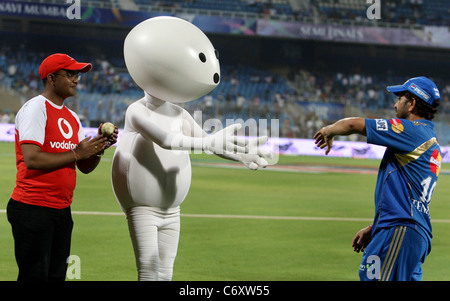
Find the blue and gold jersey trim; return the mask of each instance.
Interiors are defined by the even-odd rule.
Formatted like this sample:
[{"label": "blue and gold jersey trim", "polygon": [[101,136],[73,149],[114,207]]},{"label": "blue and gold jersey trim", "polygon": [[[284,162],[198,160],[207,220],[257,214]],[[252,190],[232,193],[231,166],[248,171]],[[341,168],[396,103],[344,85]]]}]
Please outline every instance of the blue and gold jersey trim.
[{"label": "blue and gold jersey trim", "polygon": [[436,137],[432,137],[431,139],[425,142],[419,146],[411,152],[406,154],[400,154],[396,153],[395,156],[400,166],[402,167],[406,165],[411,162],[416,160],[435,144],[439,145],[437,140]]}]

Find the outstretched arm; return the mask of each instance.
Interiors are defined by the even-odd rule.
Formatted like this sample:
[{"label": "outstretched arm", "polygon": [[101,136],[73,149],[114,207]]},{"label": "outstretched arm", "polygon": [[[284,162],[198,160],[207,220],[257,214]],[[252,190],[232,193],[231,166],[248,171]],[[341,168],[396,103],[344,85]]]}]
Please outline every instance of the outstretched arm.
[{"label": "outstretched arm", "polygon": [[151,140],[163,148],[173,150],[203,151],[216,154],[222,154],[227,151],[245,153],[248,148],[248,140],[242,137],[235,136],[235,132],[242,126],[239,124],[234,124],[212,135],[207,135],[198,125],[194,128],[192,117],[187,118],[185,113],[181,108],[177,108],[173,105],[163,105],[153,110],[147,108],[137,103],[128,108],[126,115],[127,119],[137,132],[147,139]]},{"label": "outstretched arm", "polygon": [[325,154],[327,155],[331,150],[334,138],[334,136],[341,135],[359,134],[366,136],[365,118],[352,117],[342,119],[331,125],[324,127],[317,132],[313,137],[315,140],[315,144],[322,149],[326,147],[327,148]]}]

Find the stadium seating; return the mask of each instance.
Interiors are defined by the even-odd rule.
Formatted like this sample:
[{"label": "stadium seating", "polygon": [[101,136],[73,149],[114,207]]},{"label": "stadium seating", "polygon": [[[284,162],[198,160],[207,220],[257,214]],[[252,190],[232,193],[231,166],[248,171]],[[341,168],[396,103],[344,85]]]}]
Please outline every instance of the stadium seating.
[{"label": "stadium seating", "polygon": [[[381,22],[385,23],[402,24],[410,25],[412,24],[448,26],[450,23],[450,2],[445,0],[411,0],[399,1],[387,0],[380,2],[381,8]],[[321,14],[321,19],[325,21],[327,19],[342,20],[365,21],[366,11],[369,5],[366,1],[350,0],[326,0],[322,1],[312,1]]]},{"label": "stadium seating", "polygon": [[[335,72],[323,72],[315,70],[301,69],[294,72],[290,80],[270,70],[247,65],[233,65],[221,64],[221,83],[211,94],[200,99],[184,104],[185,108],[192,113],[196,110],[202,110],[204,120],[211,118],[221,118],[224,125],[227,119],[275,118],[280,119],[280,124],[289,123],[291,128],[298,127],[302,128],[292,136],[308,138],[305,124],[298,125],[289,111],[292,107],[285,105],[298,101],[330,103],[337,103],[355,107],[368,116],[375,116],[382,110],[392,111],[393,97],[386,92],[385,88],[389,83],[385,77],[375,74],[346,74]],[[99,60],[95,57],[85,57],[86,61],[97,62],[91,72],[82,75],[78,88],[78,96],[67,100],[67,106],[75,110],[82,118],[86,125],[95,125],[105,120],[109,120],[123,127],[124,112],[129,104],[143,96],[141,89],[135,85],[127,71],[116,71],[114,61],[124,63],[120,58],[109,57]],[[36,59],[40,55],[21,49],[7,49],[3,45],[0,49],[0,87],[13,90],[22,95],[22,99],[28,99],[37,94],[42,88],[37,72],[40,62]],[[450,82],[440,79],[434,79],[439,85],[444,102],[441,111],[450,114],[450,105],[448,99],[450,95]],[[388,79],[393,82],[404,82],[403,77],[393,75]],[[237,101],[238,97],[245,100],[242,105]],[[443,139],[450,142],[450,133]],[[121,65],[117,70],[124,70]],[[288,135],[284,131],[280,135]]]},{"label": "stadium seating", "polygon": [[[292,116],[291,108],[285,103],[309,102],[336,103],[358,108],[360,113],[369,116],[380,116],[380,110],[388,108],[388,112],[392,112],[392,96],[386,93],[385,88],[388,84],[404,82],[405,77],[393,74],[388,78],[384,74],[347,72],[319,71],[314,68],[305,68],[297,70],[292,66],[289,78],[269,69],[252,65],[227,64],[221,61],[221,83],[211,94],[201,99],[184,104],[190,112],[201,108],[205,118],[219,117],[223,119],[250,118],[280,118],[280,124],[284,124],[287,119],[293,128],[297,122]],[[93,70],[83,75],[78,87],[79,95],[68,101],[67,105],[82,115],[86,124],[94,124],[108,119],[123,127],[124,111],[130,103],[142,97],[143,93],[135,84],[127,72],[121,56],[102,53],[102,57],[87,53],[82,49],[75,49],[71,54],[79,60],[95,62]],[[8,39],[5,35],[5,43],[0,44],[0,88],[14,91],[24,99],[28,99],[40,91],[42,85],[37,74],[43,51],[29,49],[17,39]],[[383,9],[382,17],[397,23],[413,22],[431,25],[449,24],[450,0],[417,0],[391,1],[382,1]],[[201,9],[237,12],[243,11],[263,14],[265,9],[273,8],[272,13],[294,17],[301,15],[292,8],[288,0],[257,1],[231,0],[204,0],[180,1],[172,0],[152,1],[134,0],[138,6],[152,5],[152,7],[169,6],[190,9]],[[320,1],[310,0],[309,6],[317,9],[322,19],[356,20],[355,16],[364,15],[367,8],[365,1],[355,0],[328,0]],[[447,79],[434,78],[440,89],[443,102],[440,112],[450,113],[450,84]],[[102,7],[119,7],[121,2],[116,0],[96,0],[89,3]],[[304,130],[300,130],[295,136],[309,139]],[[450,131],[441,131],[448,136],[444,141],[450,141]],[[28,43],[36,46],[36,38]]]},{"label": "stadium seating", "polygon": [[287,15],[293,15],[293,11],[288,0],[261,0],[257,1],[235,0],[200,0],[182,1],[172,0],[152,1],[152,4],[145,0],[135,0],[135,3],[140,7],[144,7],[148,5],[166,7],[173,7],[189,9],[195,9],[212,10],[225,11],[242,12],[255,13]]},{"label": "stadium seating", "polygon": [[[445,26],[450,26],[450,1],[446,0],[386,0],[380,1],[381,11],[381,19],[376,22],[368,22],[366,12],[370,4],[363,0],[301,0],[299,5],[294,8],[289,0],[160,0],[156,1],[138,0],[129,0],[125,1],[113,0],[89,0],[89,6],[108,8],[136,9],[146,11],[172,11],[202,14],[206,11],[228,13],[232,15],[246,13],[256,17],[266,17],[280,19],[294,20],[313,17],[315,22],[323,23],[328,22],[354,22],[365,25],[388,24],[392,26],[430,25]],[[66,0],[54,0],[52,2],[67,6]]]},{"label": "stadium seating", "polygon": [[[306,1],[308,7],[302,6],[298,9],[294,9],[288,0],[193,0],[189,1],[169,0],[154,1],[138,0],[134,0],[138,7],[142,9],[150,7],[157,10],[158,7],[183,9],[193,9],[232,12],[238,13],[239,12],[259,14],[267,16],[284,16],[291,19],[306,17],[310,17],[311,11],[315,10],[319,13],[316,17],[318,22],[341,21],[353,21],[363,23],[369,25],[373,24],[366,19],[366,12],[370,4],[360,0],[323,0],[319,1],[315,0]],[[401,1],[387,0],[381,2],[381,18],[380,22],[402,25],[412,25],[416,24],[425,25],[435,25],[448,26],[450,23],[450,2],[446,0],[407,0]]]}]

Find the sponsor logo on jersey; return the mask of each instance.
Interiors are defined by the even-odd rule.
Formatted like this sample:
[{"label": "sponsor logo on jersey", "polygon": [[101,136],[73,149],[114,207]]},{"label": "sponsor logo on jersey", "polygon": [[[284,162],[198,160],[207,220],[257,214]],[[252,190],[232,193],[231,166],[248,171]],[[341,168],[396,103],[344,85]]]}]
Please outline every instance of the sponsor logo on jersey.
[{"label": "sponsor logo on jersey", "polygon": [[[71,139],[73,135],[73,131],[72,127],[69,122],[65,119],[63,118],[59,118],[57,122],[61,135],[66,139]],[[74,148],[78,145],[76,144],[75,144],[70,141],[64,141],[50,141],[50,147],[52,148],[69,150]]]},{"label": "sponsor logo on jersey", "polygon": [[51,148],[64,149],[70,150],[76,147],[78,145],[76,144],[75,144],[70,141],[61,141],[63,142],[55,141],[50,141],[50,144]]},{"label": "sponsor logo on jersey", "polygon": [[[58,122],[58,126],[61,133],[65,139],[69,139],[72,138],[73,132],[73,130],[69,122],[63,118],[59,118],[57,124]],[[62,125],[63,123],[64,125],[64,126]]]},{"label": "sponsor logo on jersey", "polygon": [[439,149],[435,149],[432,154],[430,158],[430,170],[438,177],[440,172],[442,159],[440,152],[437,150]]},{"label": "sponsor logo on jersey", "polygon": [[388,125],[386,120],[382,119],[378,119],[374,120],[376,121],[376,130],[379,131],[388,131]]},{"label": "sponsor logo on jersey", "polygon": [[388,122],[390,122],[392,130],[396,133],[402,133],[404,131],[404,127],[400,119],[392,119]]}]

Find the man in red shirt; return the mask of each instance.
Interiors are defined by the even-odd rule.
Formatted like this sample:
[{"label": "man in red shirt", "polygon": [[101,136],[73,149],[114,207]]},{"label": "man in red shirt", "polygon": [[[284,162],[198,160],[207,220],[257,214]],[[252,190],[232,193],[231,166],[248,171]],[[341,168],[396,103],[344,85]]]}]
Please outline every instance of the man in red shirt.
[{"label": "man in red shirt", "polygon": [[96,168],[105,149],[117,141],[117,128],[109,140],[101,134],[100,125],[98,135],[93,138],[85,136],[78,116],[64,105],[64,99],[76,95],[76,89],[80,76],[77,74],[88,72],[93,66],[89,63],[79,63],[68,55],[59,53],[48,56],[40,65],[39,72],[44,85],[43,93],[26,102],[16,115],[15,145],[17,172],[16,184],[7,207],[8,219],[11,225],[15,244],[15,255],[19,270],[18,280],[65,280],[67,265],[67,259],[70,254],[70,246],[73,223],[70,208],[76,183],[76,175],[75,166],[84,173],[89,173]]}]

